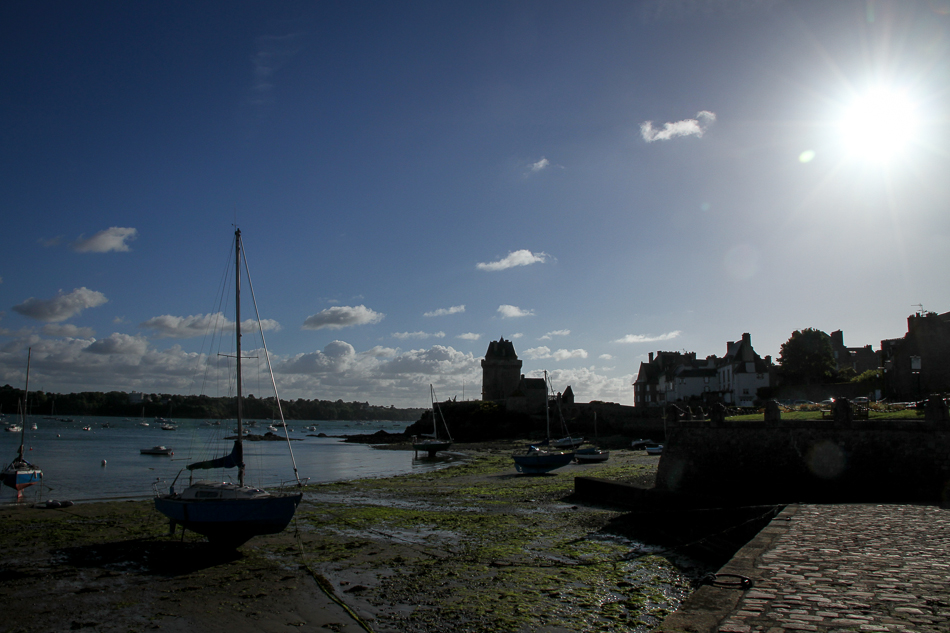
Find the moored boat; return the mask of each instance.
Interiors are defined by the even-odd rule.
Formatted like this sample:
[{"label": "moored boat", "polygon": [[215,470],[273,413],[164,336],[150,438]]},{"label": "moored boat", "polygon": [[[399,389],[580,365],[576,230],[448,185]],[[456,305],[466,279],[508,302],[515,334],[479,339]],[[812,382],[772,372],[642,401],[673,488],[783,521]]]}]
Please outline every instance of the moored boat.
[{"label": "moored boat", "polygon": [[[167,493],[155,495],[155,508],[169,519],[170,534],[174,532],[178,525],[205,536],[214,544],[228,548],[238,547],[254,536],[281,532],[289,524],[302,497],[302,492],[271,492],[245,484],[242,373],[241,306],[240,302],[241,276],[242,255],[243,247],[240,230],[236,228],[234,236],[235,264],[235,317],[233,326],[235,337],[235,380],[237,399],[237,435],[230,453],[222,457],[186,465],[190,482],[181,492],[175,490],[176,476]],[[223,482],[191,481],[191,473],[195,470],[237,468],[238,483]],[[283,423],[283,415],[262,330],[258,328],[280,417]],[[303,486],[294,463],[294,473],[297,488]],[[287,443],[290,450],[289,436]]]},{"label": "moored boat", "polygon": [[[452,444],[452,439],[440,407],[438,405],[434,392],[434,387],[430,383],[430,398],[432,405],[431,413],[433,420],[433,433],[430,435],[425,435],[421,437],[412,437],[412,443],[413,447],[416,452],[423,451],[431,458],[436,456],[437,452],[448,450]],[[440,439],[438,431],[438,423],[436,417],[436,411],[441,419],[446,435],[446,439]]]},{"label": "moored boat", "polygon": [[16,490],[18,502],[22,497],[22,491],[26,488],[41,482],[43,475],[42,470],[25,459],[24,454],[27,402],[29,390],[29,380],[31,353],[31,347],[28,351],[28,359],[26,375],[26,385],[23,396],[20,413],[20,421],[18,430],[21,436],[20,443],[16,457],[0,474],[0,483]]},{"label": "moored boat", "polygon": [[150,448],[140,449],[140,454],[147,455],[173,455],[172,449],[164,446],[155,446]]},{"label": "moored boat", "polygon": [[603,449],[593,448],[583,448],[575,450],[575,461],[579,463],[601,463],[607,461],[609,458],[609,451]]},{"label": "moored boat", "polygon": [[[512,455],[516,470],[523,474],[543,474],[570,464],[574,459],[575,451],[568,451],[552,450],[548,448],[552,442],[550,438],[550,424],[549,405],[550,397],[548,397],[549,381],[546,370],[544,376],[546,393],[545,400],[545,408],[547,432],[548,438],[541,444],[529,446],[525,453]],[[560,419],[562,427],[566,426],[562,415]],[[560,416],[560,407],[557,408]],[[549,390],[553,393],[553,387]]]}]

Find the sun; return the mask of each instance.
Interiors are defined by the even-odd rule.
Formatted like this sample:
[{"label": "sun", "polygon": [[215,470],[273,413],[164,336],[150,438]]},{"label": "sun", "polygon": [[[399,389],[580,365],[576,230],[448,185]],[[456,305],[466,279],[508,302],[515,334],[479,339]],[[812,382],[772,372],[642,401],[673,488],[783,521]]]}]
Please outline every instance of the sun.
[{"label": "sun", "polygon": [[887,162],[903,155],[917,135],[918,127],[917,106],[905,91],[879,87],[857,96],[845,109],[839,125],[842,142],[846,150],[854,157],[875,162]]}]

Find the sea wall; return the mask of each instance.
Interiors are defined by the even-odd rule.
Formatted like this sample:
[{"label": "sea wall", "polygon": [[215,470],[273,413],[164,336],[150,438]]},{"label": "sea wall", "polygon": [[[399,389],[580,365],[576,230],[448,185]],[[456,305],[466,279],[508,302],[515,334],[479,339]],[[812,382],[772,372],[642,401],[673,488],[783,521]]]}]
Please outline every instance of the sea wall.
[{"label": "sea wall", "polygon": [[946,502],[950,496],[950,423],[921,420],[873,420],[836,424],[830,421],[736,422],[713,423],[696,421],[671,423],[667,429],[667,440],[658,468],[656,486],[658,491],[696,495],[726,503],[855,502]]}]

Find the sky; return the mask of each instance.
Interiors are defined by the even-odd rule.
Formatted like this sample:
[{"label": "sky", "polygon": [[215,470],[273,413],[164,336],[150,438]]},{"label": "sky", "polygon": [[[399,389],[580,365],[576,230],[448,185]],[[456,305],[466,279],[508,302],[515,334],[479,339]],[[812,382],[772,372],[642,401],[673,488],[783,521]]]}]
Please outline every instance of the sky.
[{"label": "sky", "polygon": [[728,343],[749,332],[756,352],[774,357],[795,329],[843,330],[846,346],[864,346],[906,334],[906,318],[918,310],[950,312],[950,0],[723,0],[403,2],[7,2],[0,6],[0,383],[23,387],[28,349],[32,348],[30,388],[52,392],[115,391],[187,394],[205,392],[197,367],[210,354],[205,327],[222,308],[216,301],[237,225],[241,230],[280,397],[353,401],[396,407],[428,406],[430,383],[439,398],[478,399],[482,360],[491,340],[511,339],[529,377],[548,371],[558,392],[570,385],[578,402],[601,400],[631,405],[638,366],[657,350],[723,356]]}]

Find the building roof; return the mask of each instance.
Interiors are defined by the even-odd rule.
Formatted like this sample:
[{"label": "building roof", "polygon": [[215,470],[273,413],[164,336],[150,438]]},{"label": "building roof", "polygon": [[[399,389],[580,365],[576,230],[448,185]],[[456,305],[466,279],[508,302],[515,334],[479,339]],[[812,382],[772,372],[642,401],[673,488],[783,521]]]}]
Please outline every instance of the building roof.
[{"label": "building roof", "polygon": [[497,341],[491,341],[485,356],[486,359],[494,359],[517,360],[518,358],[513,345],[511,341],[501,338]]}]

